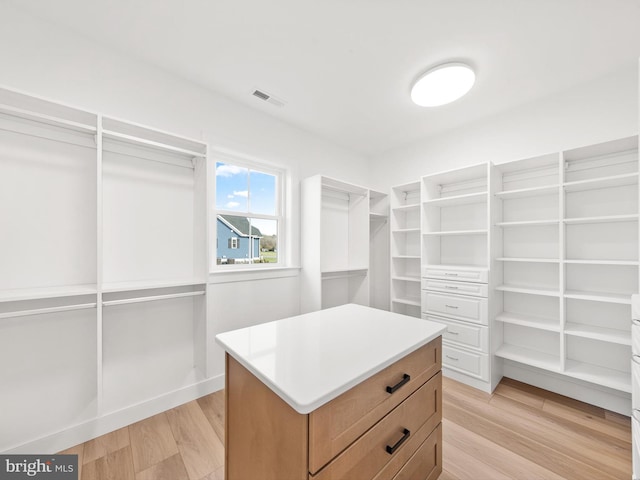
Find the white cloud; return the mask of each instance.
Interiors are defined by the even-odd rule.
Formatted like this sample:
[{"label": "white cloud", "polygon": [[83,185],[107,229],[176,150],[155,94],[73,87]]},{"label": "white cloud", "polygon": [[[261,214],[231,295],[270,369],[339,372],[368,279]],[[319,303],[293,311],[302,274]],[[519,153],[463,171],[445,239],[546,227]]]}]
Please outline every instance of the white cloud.
[{"label": "white cloud", "polygon": [[230,209],[237,207],[241,204],[237,202],[229,201],[225,206]]},{"label": "white cloud", "polygon": [[248,171],[246,168],[233,165],[223,164],[218,164],[216,167],[216,176],[225,177],[230,177],[234,175],[241,174],[247,175]]},{"label": "white cloud", "polygon": [[228,193],[227,198],[230,199],[234,198],[234,195],[233,194],[229,194]]},{"label": "white cloud", "polygon": [[235,196],[247,198],[248,196],[248,191],[246,190],[242,191],[234,191],[233,194]]}]

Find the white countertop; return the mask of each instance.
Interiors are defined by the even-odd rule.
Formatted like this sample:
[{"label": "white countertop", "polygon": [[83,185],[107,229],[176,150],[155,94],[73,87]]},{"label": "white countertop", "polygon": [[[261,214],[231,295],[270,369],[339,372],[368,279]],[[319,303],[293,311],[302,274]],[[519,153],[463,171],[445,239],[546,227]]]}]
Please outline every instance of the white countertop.
[{"label": "white countertop", "polygon": [[264,383],[300,414],[309,413],[442,334],[447,329],[442,324],[354,304],[350,304],[219,334],[216,339],[226,351]]}]

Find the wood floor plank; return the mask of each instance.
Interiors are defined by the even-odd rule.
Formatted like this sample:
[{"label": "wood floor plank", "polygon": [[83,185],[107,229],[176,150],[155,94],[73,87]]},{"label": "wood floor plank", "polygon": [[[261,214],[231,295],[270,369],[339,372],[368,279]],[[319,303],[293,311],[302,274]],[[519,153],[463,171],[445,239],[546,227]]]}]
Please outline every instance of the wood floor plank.
[{"label": "wood floor plank", "polygon": [[511,478],[491,466],[484,463],[471,456],[465,451],[443,440],[443,464],[447,466],[447,470],[461,479],[465,479],[508,480],[514,480]]},{"label": "wood floor plank", "polygon": [[452,473],[445,469],[444,468],[441,474],[438,478],[438,480],[463,480],[456,476]]},{"label": "wood floor plank", "polygon": [[85,444],[84,443],[75,446],[63,451],[57,453],[63,455],[78,455],[78,478],[82,478],[83,457],[84,449]]},{"label": "wood floor plank", "polygon": [[624,425],[604,419],[605,418],[595,417],[590,414],[578,409],[550,400],[546,400],[543,406],[543,411],[552,415],[563,418],[572,423],[586,427],[599,433],[631,444],[631,431],[630,424]]},{"label": "wood floor plank", "polygon": [[140,472],[178,453],[178,449],[165,413],[164,412],[133,424],[129,426],[130,440],[135,471]]},{"label": "wood floor plank", "polygon": [[500,396],[495,396],[492,400],[491,404],[501,410],[512,419],[519,418],[523,421],[534,426],[533,433],[539,435],[545,433],[558,441],[571,442],[567,451],[579,451],[581,455],[587,455],[583,452],[596,451],[595,455],[603,455],[607,462],[611,460],[612,466],[616,460],[626,463],[632,458],[628,443],[614,437],[610,437],[572,422],[568,422],[564,419],[550,415],[546,412],[528,406]]},{"label": "wood floor plank", "polygon": [[180,453],[176,453],[176,454],[163,460],[144,470],[136,473],[135,480],[190,480]]},{"label": "wood floor plank", "polygon": [[106,455],[119,450],[130,445],[130,441],[128,427],[124,427],[86,442],[84,448],[83,463],[86,464]]},{"label": "wood floor plank", "polygon": [[224,466],[220,467],[220,468],[206,476],[199,480],[225,480],[224,475]]},{"label": "wood floor plank", "polygon": [[225,416],[225,399],[224,390],[222,390],[203,397],[197,400],[199,405],[203,411],[212,427],[224,445]]},{"label": "wood floor plank", "polygon": [[508,477],[514,479],[541,480],[564,480],[562,477],[539,465],[501,446],[494,443],[482,436],[474,433],[460,426],[443,418],[443,439],[448,445],[452,445],[465,452],[473,458],[473,463],[482,462],[492,467]]},{"label": "wood floor plank", "polygon": [[182,456],[190,480],[198,480],[218,469],[224,464],[224,446],[208,421],[205,415],[197,402],[193,401],[170,410],[166,412],[171,429],[178,446],[179,451]]},{"label": "wood floor plank", "polygon": [[[459,405],[458,398],[454,401],[448,400],[443,400],[443,417],[475,433],[480,435],[497,444],[539,465],[544,465],[556,474],[566,478],[574,478],[608,480],[614,479],[615,477],[580,461],[564,453],[564,448],[559,449],[533,440],[527,432],[520,433],[523,429],[497,418],[493,414],[490,419],[485,416],[485,412],[470,410],[468,405]],[[475,406],[481,406],[478,402]]]},{"label": "wood floor plank", "polygon": [[614,412],[609,411],[605,411],[605,420],[612,423],[620,425],[626,428],[631,429],[631,417],[627,416]]},{"label": "wood floor plank", "polygon": [[536,394],[507,384],[499,384],[494,391],[493,395],[499,395],[542,410],[545,399]]},{"label": "wood floor plank", "polygon": [[487,403],[492,399],[492,395],[482,391],[456,381],[443,376],[443,392],[444,394],[445,388],[451,391],[452,394],[464,395],[471,399],[475,400],[480,402]]},{"label": "wood floor plank", "polygon": [[81,480],[135,480],[131,450],[129,446],[123,448],[110,453],[84,465]]}]

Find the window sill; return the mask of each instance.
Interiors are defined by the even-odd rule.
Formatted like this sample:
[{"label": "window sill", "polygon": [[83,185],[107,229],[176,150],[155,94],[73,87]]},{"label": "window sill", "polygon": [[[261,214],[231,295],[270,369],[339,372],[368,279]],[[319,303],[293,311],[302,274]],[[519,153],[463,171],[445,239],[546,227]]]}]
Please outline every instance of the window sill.
[{"label": "window sill", "polygon": [[208,284],[214,284],[238,282],[272,279],[278,278],[293,277],[298,275],[302,267],[266,267],[260,268],[251,267],[247,268],[235,268],[231,270],[218,270],[210,272]]}]

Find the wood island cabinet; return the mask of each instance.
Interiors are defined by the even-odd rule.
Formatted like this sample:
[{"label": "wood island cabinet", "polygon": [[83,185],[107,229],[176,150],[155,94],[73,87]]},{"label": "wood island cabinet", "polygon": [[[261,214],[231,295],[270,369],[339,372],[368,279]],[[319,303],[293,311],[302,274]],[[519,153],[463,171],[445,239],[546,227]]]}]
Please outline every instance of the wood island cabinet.
[{"label": "wood island cabinet", "polygon": [[[441,339],[439,335],[360,381],[338,395],[307,412],[293,407],[242,364],[233,353],[226,354],[226,480],[243,480],[254,478],[278,480],[361,480],[429,480],[438,478],[442,470],[442,400]],[[302,384],[314,381],[308,378],[300,380]],[[381,312],[396,317],[407,317]]]}]

